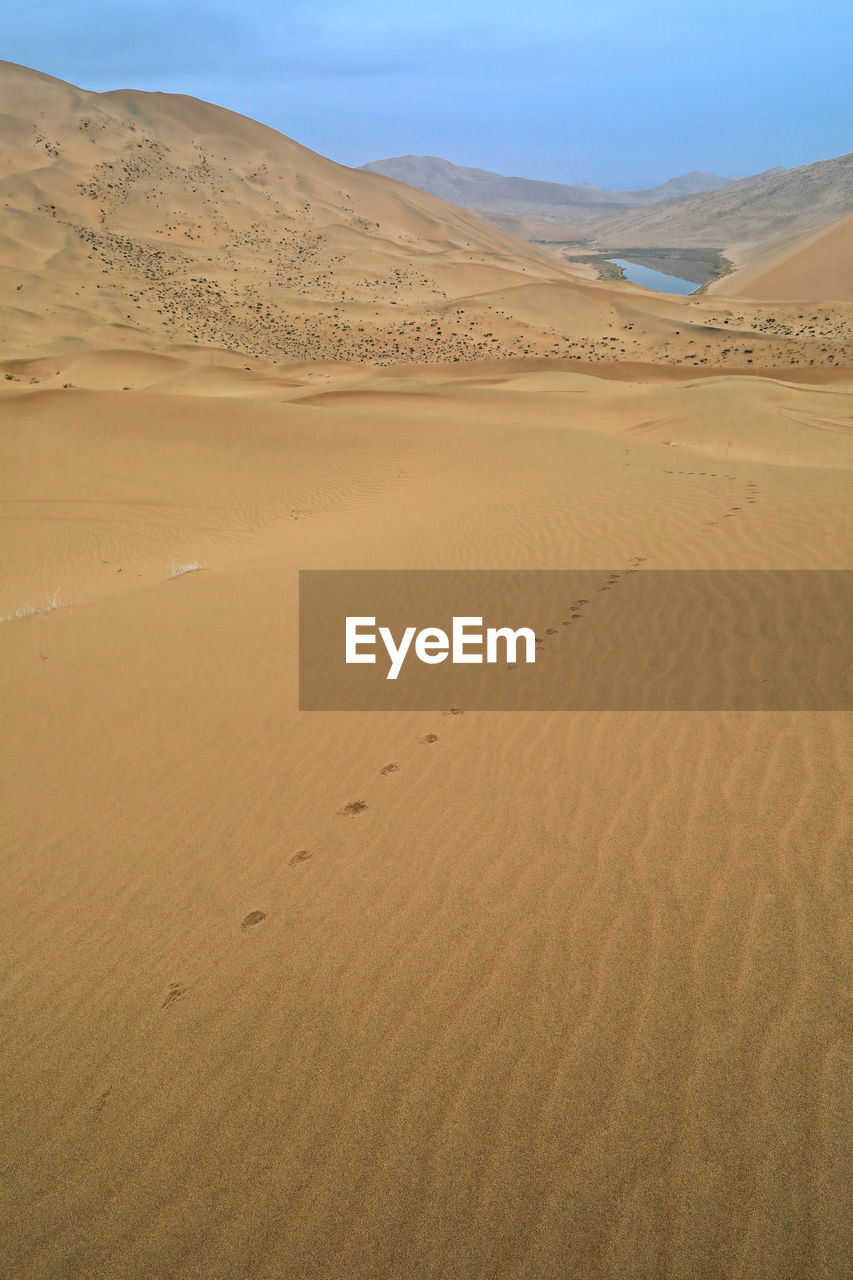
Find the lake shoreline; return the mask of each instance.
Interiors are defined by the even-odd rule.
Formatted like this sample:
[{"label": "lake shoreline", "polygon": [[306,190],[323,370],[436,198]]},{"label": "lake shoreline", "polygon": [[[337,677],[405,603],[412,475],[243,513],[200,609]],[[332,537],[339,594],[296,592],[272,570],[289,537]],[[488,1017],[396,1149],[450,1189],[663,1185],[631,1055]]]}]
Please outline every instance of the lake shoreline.
[{"label": "lake shoreline", "polygon": [[[684,294],[695,293],[733,270],[733,264],[716,248],[695,249],[674,247],[636,248],[611,247],[582,253],[563,253],[563,259],[568,262],[588,264],[597,270],[599,280],[640,283],[638,279],[631,280],[622,263],[629,264],[694,285],[693,289],[675,291]],[[658,291],[667,291],[660,280]],[[641,284],[640,287],[655,287],[648,284]]]}]

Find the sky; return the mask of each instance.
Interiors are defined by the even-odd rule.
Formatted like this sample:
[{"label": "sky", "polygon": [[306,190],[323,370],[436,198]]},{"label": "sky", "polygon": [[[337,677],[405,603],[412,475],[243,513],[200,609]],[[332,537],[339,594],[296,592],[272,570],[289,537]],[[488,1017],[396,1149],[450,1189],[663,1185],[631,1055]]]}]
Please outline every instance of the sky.
[{"label": "sky", "polygon": [[258,119],[324,155],[350,165],[401,154],[442,155],[453,162],[526,177],[615,188],[643,188],[696,168],[732,177],[803,164],[853,151],[853,2],[822,0],[808,5],[781,0],[546,0],[531,4],[461,0],[395,0],[142,0],[34,0],[9,7],[4,17],[0,56],[94,90],[134,88],[191,94]]}]

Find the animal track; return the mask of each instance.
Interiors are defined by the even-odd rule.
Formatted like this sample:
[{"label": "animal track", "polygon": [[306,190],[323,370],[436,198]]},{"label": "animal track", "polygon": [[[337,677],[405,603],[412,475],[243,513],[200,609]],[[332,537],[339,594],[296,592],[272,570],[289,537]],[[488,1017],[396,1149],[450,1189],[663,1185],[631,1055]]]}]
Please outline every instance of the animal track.
[{"label": "animal track", "polygon": [[162,1003],[161,1008],[167,1008],[186,995],[186,988],[180,984],[176,983],[172,983],[166,996]]},{"label": "animal track", "polygon": [[249,913],[243,920],[241,924],[241,930],[245,931],[250,928],[261,923],[266,917],[266,913],[260,910],[256,910]]},{"label": "animal track", "polygon": [[[648,556],[634,555],[626,559],[628,567],[607,574],[603,585],[598,588],[598,592],[612,589],[625,575],[638,572],[642,566],[648,563]],[[569,604],[570,616],[562,620],[563,628],[585,618],[582,608],[592,603],[591,599],[579,597]],[[337,812],[342,816],[353,816],[366,810],[368,806],[364,799],[349,802]],[[748,503],[756,503],[758,496],[758,489],[753,483],[745,484],[746,491],[742,500]],[[702,477],[721,478],[733,481],[737,478],[731,475],[723,477],[716,473],[701,473],[668,471],[664,474],[698,475]],[[381,777],[400,772],[400,767],[395,761],[382,766],[379,770]],[[292,866],[312,856],[308,850],[300,850],[289,859]],[[434,733],[427,733],[416,739],[421,744],[430,745],[438,741],[440,737]],[[164,1005],[182,997],[185,992],[180,987],[173,987]],[[264,913],[253,913],[243,922],[242,929],[259,922]],[[740,505],[734,505],[724,514],[726,518],[731,518],[743,509]],[[462,708],[452,707],[442,712],[444,716],[464,714]],[[558,627],[550,626],[545,629],[545,637],[559,634]],[[716,527],[720,518],[702,522],[707,527]],[[545,643],[544,636],[535,635],[537,649]],[[517,669],[517,663],[507,663],[507,669]]]}]

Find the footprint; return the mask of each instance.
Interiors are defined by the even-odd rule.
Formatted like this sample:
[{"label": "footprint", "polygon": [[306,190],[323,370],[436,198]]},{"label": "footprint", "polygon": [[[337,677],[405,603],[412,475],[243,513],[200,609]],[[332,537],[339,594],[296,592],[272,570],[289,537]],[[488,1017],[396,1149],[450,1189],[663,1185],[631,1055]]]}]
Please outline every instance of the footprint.
[{"label": "footprint", "polygon": [[262,922],[266,917],[266,913],[260,910],[256,910],[249,913],[243,920],[241,924],[241,930],[244,931]]},{"label": "footprint", "polygon": [[347,803],[343,808],[338,811],[341,816],[351,816],[362,812],[367,809],[367,805],[365,801],[361,800],[358,800]]},{"label": "footprint", "polygon": [[166,996],[162,1003],[161,1008],[166,1008],[184,997],[186,993],[186,988],[180,984],[176,983],[172,983]]},{"label": "footprint", "polygon": [[289,860],[289,865],[294,866],[311,858],[312,854],[308,849],[303,849],[296,852]]},{"label": "footprint", "polygon": [[93,1107],[94,1111],[98,1113],[102,1112],[112,1092],[112,1086],[110,1086],[100,1094]]},{"label": "footprint", "polygon": [[384,776],[401,771],[399,765],[395,763],[389,763],[380,769],[380,774]]},{"label": "footprint", "polygon": [[423,744],[431,744],[438,741],[438,735],[432,733],[428,733],[419,738],[418,741]]}]

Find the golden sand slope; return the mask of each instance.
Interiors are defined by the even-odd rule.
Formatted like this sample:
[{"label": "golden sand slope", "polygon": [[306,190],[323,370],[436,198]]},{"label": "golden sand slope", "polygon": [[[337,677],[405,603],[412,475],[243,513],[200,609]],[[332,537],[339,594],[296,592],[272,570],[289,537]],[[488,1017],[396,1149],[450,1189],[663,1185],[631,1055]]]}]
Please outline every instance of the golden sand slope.
[{"label": "golden sand slope", "polygon": [[[307,567],[674,567],[837,566],[850,562],[850,380],[798,383],[639,369],[612,380],[604,367],[532,362],[375,371],[320,365],[248,374],[238,366],[105,353],[77,368],[81,389],[15,388],[0,404],[4,460],[2,617],[58,593],[63,607],[0,624],[4,729],[3,1159],[8,1211],[0,1271],[21,1280],[60,1276],[130,1278],[433,1277],[839,1277],[845,1260],[842,1026],[843,854],[849,851],[850,756],[847,718],[831,714],[301,714],[295,711],[295,571]],[[171,579],[172,567],[196,560],[205,568]]]},{"label": "golden sand slope", "polygon": [[754,257],[733,274],[712,286],[709,292],[724,292],[727,296],[748,297],[776,301],[800,300],[807,301],[830,300],[853,303],[853,215],[849,215],[826,229],[798,237],[781,249],[777,246]]},{"label": "golden sand slope", "polygon": [[[4,153],[0,178],[0,297],[8,306],[8,323],[18,345],[45,351],[51,337],[71,351],[88,342],[153,346],[179,338],[231,347],[247,355],[277,358],[423,358],[427,338],[432,360],[490,352],[494,334],[468,296],[531,281],[568,278],[554,262],[514,241],[475,217],[402,185],[335,164],[255,121],[186,97],[129,91],[93,94],[9,63],[1,63],[0,84]],[[524,327],[512,337],[523,345]]]},{"label": "golden sand slope", "polygon": [[55,376],[71,359],[94,348],[173,352],[175,346],[227,349],[248,364],[322,360],[395,364],[546,356],[764,368],[818,367],[853,358],[853,310],[842,302],[804,316],[801,307],[740,302],[728,310],[716,299],[681,299],[579,279],[577,271],[469,214],[391,179],[334,164],[265,126],[212,105],[181,96],[129,91],[94,94],[9,63],[0,63],[0,358],[4,371],[28,377]]}]

